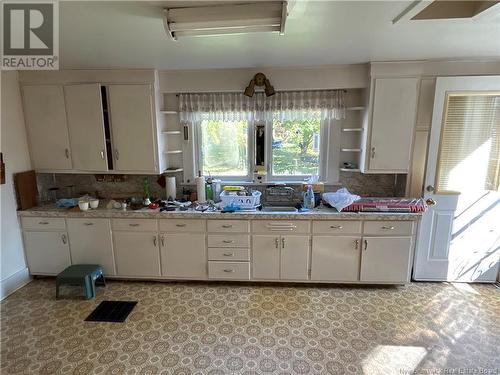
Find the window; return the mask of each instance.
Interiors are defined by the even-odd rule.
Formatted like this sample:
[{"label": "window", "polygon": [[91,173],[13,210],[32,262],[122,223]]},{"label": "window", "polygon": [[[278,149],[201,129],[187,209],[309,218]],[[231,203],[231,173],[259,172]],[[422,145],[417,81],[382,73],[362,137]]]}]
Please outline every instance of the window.
[{"label": "window", "polygon": [[199,129],[200,141],[200,169],[204,175],[241,177],[248,176],[250,170],[248,140],[249,129],[248,122],[243,121],[202,120]]},{"label": "window", "polygon": [[320,138],[321,122],[319,116],[306,119],[298,120],[274,119],[272,125],[272,141],[271,170],[273,176],[303,176],[315,174],[320,174]]}]

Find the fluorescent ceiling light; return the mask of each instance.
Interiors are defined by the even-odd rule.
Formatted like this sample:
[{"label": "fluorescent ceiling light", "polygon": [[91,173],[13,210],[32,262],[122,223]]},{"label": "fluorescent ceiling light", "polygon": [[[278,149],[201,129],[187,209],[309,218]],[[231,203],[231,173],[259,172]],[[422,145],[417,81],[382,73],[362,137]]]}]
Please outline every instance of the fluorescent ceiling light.
[{"label": "fluorescent ceiling light", "polygon": [[234,34],[242,34],[258,32],[276,32],[283,36],[287,12],[287,1],[272,1],[247,4],[205,6],[180,8],[167,8],[164,12],[164,20],[165,28],[169,35],[175,40],[180,37],[197,36],[212,36]]}]

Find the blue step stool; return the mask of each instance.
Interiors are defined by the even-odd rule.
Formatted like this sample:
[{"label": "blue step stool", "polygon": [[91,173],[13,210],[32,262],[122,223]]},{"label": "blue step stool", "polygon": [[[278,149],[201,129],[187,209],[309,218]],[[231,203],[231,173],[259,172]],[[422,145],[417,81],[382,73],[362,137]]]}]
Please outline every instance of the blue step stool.
[{"label": "blue step stool", "polygon": [[94,299],[96,296],[96,291],[95,289],[96,281],[101,285],[105,286],[105,280],[102,267],[99,265],[82,264],[78,265],[71,265],[56,276],[56,299],[59,299],[59,289],[61,285],[77,285],[83,287],[86,299]]}]

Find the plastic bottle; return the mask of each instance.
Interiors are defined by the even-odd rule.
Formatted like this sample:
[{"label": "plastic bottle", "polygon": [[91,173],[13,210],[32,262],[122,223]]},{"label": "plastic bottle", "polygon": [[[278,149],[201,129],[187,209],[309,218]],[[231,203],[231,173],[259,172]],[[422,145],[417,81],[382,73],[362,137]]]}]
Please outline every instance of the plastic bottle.
[{"label": "plastic bottle", "polygon": [[304,194],[304,205],[303,203],[304,208],[309,209],[311,209],[315,207],[314,193],[311,185],[308,185],[307,191]]}]

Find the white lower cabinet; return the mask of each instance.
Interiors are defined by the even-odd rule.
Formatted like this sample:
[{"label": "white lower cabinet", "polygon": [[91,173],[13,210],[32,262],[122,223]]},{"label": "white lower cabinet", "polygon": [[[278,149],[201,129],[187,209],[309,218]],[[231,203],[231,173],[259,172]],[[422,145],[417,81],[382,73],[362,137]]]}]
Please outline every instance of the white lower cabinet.
[{"label": "white lower cabinet", "polygon": [[204,233],[162,233],[160,236],[161,244],[162,276],[173,277],[199,279],[206,279],[207,275],[207,258]]},{"label": "white lower cabinet", "polygon": [[252,275],[253,279],[284,280],[307,280],[309,268],[309,236],[292,236],[253,235],[252,260]]},{"label": "white lower cabinet", "polygon": [[280,245],[281,245],[280,260],[280,279],[289,280],[308,280],[309,276],[310,243],[310,236],[292,236],[281,236]]},{"label": "white lower cabinet", "polygon": [[115,231],[113,234],[116,271],[118,276],[156,277],[161,276],[160,255],[158,236],[157,232],[127,232]]},{"label": "white lower cabinet", "polygon": [[24,231],[24,243],[25,251],[29,268],[31,274],[41,274],[54,275],[59,273],[71,264],[70,251],[69,252],[68,236],[66,232],[56,231]]},{"label": "white lower cabinet", "polygon": [[116,275],[113,255],[110,223],[109,219],[96,219],[70,218],[66,220],[70,245],[71,258],[73,264],[97,264],[103,267],[105,275]]},{"label": "white lower cabinet", "polygon": [[347,282],[359,280],[360,252],[361,241],[359,236],[313,236],[311,270],[311,280],[320,281],[332,281]]},{"label": "white lower cabinet", "polygon": [[410,267],[410,258],[412,246],[412,237],[363,237],[361,263],[360,280],[364,282],[376,282],[405,283],[409,281]]}]

